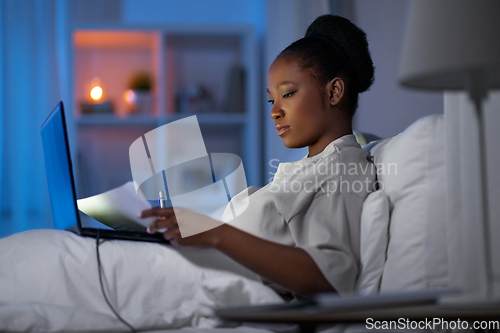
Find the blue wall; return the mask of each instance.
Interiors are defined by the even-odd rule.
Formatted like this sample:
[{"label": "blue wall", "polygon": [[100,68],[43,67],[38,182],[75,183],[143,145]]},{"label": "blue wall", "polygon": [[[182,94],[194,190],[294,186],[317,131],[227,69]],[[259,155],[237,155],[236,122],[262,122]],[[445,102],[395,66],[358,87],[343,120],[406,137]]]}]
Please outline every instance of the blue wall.
[{"label": "blue wall", "polygon": [[259,36],[263,37],[265,32],[266,22],[266,0],[212,0],[208,1],[204,0],[123,0],[122,17],[125,22],[146,23],[164,23],[177,24],[179,23],[188,24],[192,23],[205,24],[229,25],[234,24],[246,24],[254,26]]}]

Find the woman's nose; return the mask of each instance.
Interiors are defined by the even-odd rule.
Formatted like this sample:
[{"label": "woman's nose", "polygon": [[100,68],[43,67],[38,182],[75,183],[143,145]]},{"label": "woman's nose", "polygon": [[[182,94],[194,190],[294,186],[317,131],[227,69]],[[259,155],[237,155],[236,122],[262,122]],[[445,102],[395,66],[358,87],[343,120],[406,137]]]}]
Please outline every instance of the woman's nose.
[{"label": "woman's nose", "polygon": [[271,112],[271,118],[274,120],[281,119],[279,118],[284,117],[284,112],[282,108],[275,104],[274,104],[272,109]]}]

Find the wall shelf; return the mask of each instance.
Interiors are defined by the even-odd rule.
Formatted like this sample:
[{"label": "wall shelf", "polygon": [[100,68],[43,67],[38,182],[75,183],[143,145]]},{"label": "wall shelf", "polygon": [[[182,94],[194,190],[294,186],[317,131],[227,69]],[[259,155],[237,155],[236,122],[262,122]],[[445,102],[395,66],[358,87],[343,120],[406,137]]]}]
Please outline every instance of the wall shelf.
[{"label": "wall shelf", "polygon": [[[81,189],[79,196],[86,196],[106,191],[131,179],[130,167],[128,161],[128,148],[136,138],[149,131],[164,124],[193,115],[197,116],[208,151],[227,152],[239,155],[243,161],[248,185],[261,186],[261,143],[259,111],[260,102],[258,75],[258,52],[254,33],[251,27],[245,26],[220,27],[196,25],[130,25],[118,23],[114,24],[90,24],[74,26],[71,30],[71,54],[73,60],[71,74],[73,115],[76,147],[78,153]],[[131,76],[139,72],[149,72],[153,78],[150,105],[140,109],[140,114],[130,114],[131,108],[124,98]],[[112,105],[112,113],[94,114],[83,113],[82,103],[93,103],[89,97],[94,77],[99,77],[103,92],[103,101]]]},{"label": "wall shelf", "polygon": [[[163,118],[147,115],[135,115],[124,117],[119,117],[112,115],[82,115],[75,119],[78,126],[125,126],[160,126],[167,123],[184,118],[190,115],[178,114],[174,115],[170,115],[165,118]],[[246,121],[246,115],[242,114],[211,114],[207,115],[196,115],[200,125],[227,126],[234,126],[232,125],[244,126]]]},{"label": "wall shelf", "polygon": [[157,117],[146,115],[141,115],[125,117],[119,117],[112,115],[82,115],[75,119],[78,126],[138,126],[136,125],[145,126],[156,126],[158,121]]}]

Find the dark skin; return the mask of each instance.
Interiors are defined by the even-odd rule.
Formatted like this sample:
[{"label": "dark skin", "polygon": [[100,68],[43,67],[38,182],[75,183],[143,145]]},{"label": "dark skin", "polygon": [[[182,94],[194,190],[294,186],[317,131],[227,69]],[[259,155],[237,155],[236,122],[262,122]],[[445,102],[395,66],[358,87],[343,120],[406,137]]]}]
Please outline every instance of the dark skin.
[{"label": "dark skin", "polygon": [[[280,135],[288,148],[308,146],[310,157],[319,153],[332,141],[344,135],[352,133],[351,119],[343,109],[344,81],[337,77],[321,87],[309,72],[303,70],[293,61],[278,58],[271,66],[268,73],[268,93],[273,105],[271,115],[277,125],[289,128]],[[335,291],[326,279],[310,256],[303,249],[271,242],[254,236],[229,225],[210,219],[215,228],[187,237],[182,237],[173,208],[155,208],[141,212],[141,217],[159,217],[149,228],[149,232],[154,233],[161,229],[168,229],[162,235],[175,246],[215,248],[266,279],[280,285],[296,294],[305,296],[314,293]],[[178,214],[182,213],[182,209],[175,208]]]},{"label": "dark skin", "polygon": [[289,148],[297,148],[308,147],[310,157],[320,153],[329,144],[336,139],[348,134],[352,134],[352,124],[350,115],[346,112],[343,99],[346,87],[343,80],[338,76],[323,85],[319,84],[308,70],[304,70],[294,61],[278,58],[271,66],[268,72],[268,87],[269,101],[272,105],[271,116],[274,120],[276,125],[290,127],[287,131],[281,134],[277,132],[283,140],[284,145]]}]

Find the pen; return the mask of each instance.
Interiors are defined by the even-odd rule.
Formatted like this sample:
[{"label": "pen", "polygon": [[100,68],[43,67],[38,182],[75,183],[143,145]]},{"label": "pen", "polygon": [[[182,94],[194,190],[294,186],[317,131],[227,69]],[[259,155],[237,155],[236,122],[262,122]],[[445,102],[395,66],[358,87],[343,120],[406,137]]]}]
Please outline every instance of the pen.
[{"label": "pen", "polygon": [[159,191],[159,206],[160,208],[164,208],[166,207],[165,204],[165,200],[164,193],[163,191]]}]

